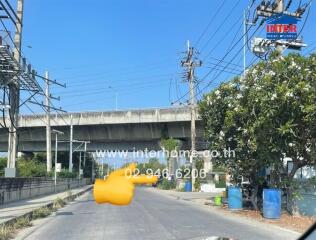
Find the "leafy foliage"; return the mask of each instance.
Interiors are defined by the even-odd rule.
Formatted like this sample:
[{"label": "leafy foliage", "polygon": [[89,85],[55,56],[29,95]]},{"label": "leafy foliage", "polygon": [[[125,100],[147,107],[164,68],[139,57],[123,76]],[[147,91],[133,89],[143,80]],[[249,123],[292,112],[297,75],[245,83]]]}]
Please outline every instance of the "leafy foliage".
[{"label": "leafy foliage", "polygon": [[154,174],[159,170],[161,171],[166,167],[165,164],[160,163],[158,158],[151,158],[148,163],[141,163],[137,164],[137,168],[140,172],[140,174],[148,174],[150,173],[148,169],[154,173]]},{"label": "leafy foliage", "polygon": [[77,171],[69,172],[69,170],[67,169],[62,169],[61,172],[58,173],[58,177],[63,178],[76,178],[78,175]]},{"label": "leafy foliage", "polygon": [[[233,177],[235,183],[240,182],[241,176],[248,178],[252,184],[257,186],[262,179],[261,174],[262,169],[269,168],[272,172],[271,176],[277,176],[269,182],[271,186],[290,188],[294,174],[300,168],[304,166],[310,166],[315,164],[316,114],[316,55],[304,57],[294,53],[284,57],[274,53],[269,60],[260,62],[249,71],[245,78],[236,78],[227,83],[221,84],[217,89],[206,95],[200,103],[200,113],[205,126],[206,134],[211,149],[218,149],[229,148],[234,149],[236,154],[235,158],[230,158],[223,156],[215,159],[216,164],[225,166]],[[291,158],[293,162],[293,169],[288,173],[284,162],[284,158]]]},{"label": "leafy foliage", "polygon": [[161,147],[167,152],[167,163],[168,169],[171,173],[171,163],[172,165],[171,159],[174,152],[175,154],[175,151],[178,151],[180,147],[180,141],[172,138],[167,138],[169,139],[162,139],[160,143]]},{"label": "leafy foliage", "polygon": [[158,185],[158,188],[165,190],[175,189],[176,187],[176,182],[174,181],[169,181],[168,179],[164,178],[163,179]]},{"label": "leafy foliage", "polygon": [[31,160],[19,159],[17,162],[17,166],[20,178],[21,177],[43,177],[47,176],[46,168],[46,164],[42,163],[39,162],[35,160]]},{"label": "leafy foliage", "polygon": [[4,169],[6,168],[7,162],[7,158],[1,157],[0,158],[0,177],[3,176],[4,176]]}]

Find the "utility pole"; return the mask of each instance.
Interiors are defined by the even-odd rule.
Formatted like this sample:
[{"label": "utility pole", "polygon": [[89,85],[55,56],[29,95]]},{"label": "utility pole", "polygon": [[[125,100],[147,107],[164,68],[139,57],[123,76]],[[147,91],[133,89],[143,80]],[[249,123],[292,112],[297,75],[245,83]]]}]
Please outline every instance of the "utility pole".
[{"label": "utility pole", "polygon": [[86,156],[87,146],[87,142],[85,142],[84,151],[84,158],[83,163],[84,161],[84,168],[86,164]]},{"label": "utility pole", "polygon": [[79,181],[81,177],[81,175],[80,177],[81,173],[81,161],[82,153],[80,150],[79,155],[79,163],[78,170],[79,168],[78,176]]},{"label": "utility pole", "polygon": [[73,164],[73,117],[71,113],[70,133],[70,143],[69,158],[69,172],[72,172]]},{"label": "utility pole", "polygon": [[276,12],[281,13],[283,12],[284,6],[284,0],[278,0],[276,1],[277,3]]},{"label": "utility pole", "polygon": [[55,157],[54,166],[55,164],[54,171],[54,179],[55,193],[57,190],[57,168],[58,152],[58,135],[63,135],[64,133],[60,131],[53,129],[52,132],[53,133],[55,134]]},{"label": "utility pole", "polygon": [[[87,149],[87,144],[91,142],[89,141],[75,141],[77,142],[81,142],[79,143],[84,144],[84,149],[83,153],[84,159],[84,166],[85,164],[85,158],[86,154],[85,156]],[[79,181],[81,177],[81,167],[82,159],[81,161],[82,157],[82,152],[80,149],[79,154],[79,172],[78,177]]]},{"label": "utility pole", "polygon": [[191,151],[190,160],[192,167],[191,173],[192,183],[192,188],[193,192],[195,189],[194,187],[195,183],[196,175],[197,177],[196,162],[194,156],[196,152],[196,118],[196,102],[195,77],[194,72],[195,74],[195,69],[196,67],[200,67],[203,63],[200,61],[195,61],[193,57],[194,57],[195,51],[193,47],[190,47],[189,40],[187,43],[187,51],[186,53],[187,55],[185,59],[181,61],[181,65],[186,68],[186,79],[189,83],[190,100],[189,101],[191,116]]},{"label": "utility pole", "polygon": [[118,111],[118,94],[116,91],[115,96],[115,105],[116,107],[115,106],[115,111]]},{"label": "utility pole", "polygon": [[93,156],[92,160],[91,169],[91,176],[92,184],[94,181],[95,177],[95,173],[94,164],[95,160]]},{"label": "utility pole", "polygon": [[[19,110],[20,90],[20,86],[19,77],[15,77],[14,81],[9,86],[10,109],[9,113],[11,121],[9,128],[8,149],[8,156],[7,167],[5,170],[5,177],[16,177],[17,174],[15,164],[16,166],[17,144],[18,144],[17,139],[18,120]],[[16,29],[14,40],[14,57],[17,62],[20,63],[21,55],[22,26],[23,18],[23,12],[24,0],[17,0],[17,19],[15,23]]]},{"label": "utility pole", "polygon": [[46,152],[47,168],[47,172],[50,172],[52,168],[52,155],[51,136],[51,132],[50,113],[50,91],[49,74],[47,70],[45,73],[45,79],[46,87],[45,96],[46,114]]},{"label": "utility pole", "polygon": [[85,168],[86,162],[86,150],[84,151],[83,160],[83,165]]}]

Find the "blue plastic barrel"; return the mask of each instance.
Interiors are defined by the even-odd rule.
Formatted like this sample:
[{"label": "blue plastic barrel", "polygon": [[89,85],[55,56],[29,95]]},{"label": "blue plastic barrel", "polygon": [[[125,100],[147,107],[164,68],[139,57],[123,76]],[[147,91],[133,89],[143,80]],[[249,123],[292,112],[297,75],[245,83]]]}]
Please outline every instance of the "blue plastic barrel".
[{"label": "blue plastic barrel", "polygon": [[185,184],[185,192],[191,192],[192,190],[192,182],[188,181],[186,181]]},{"label": "blue plastic barrel", "polygon": [[234,210],[242,209],[242,195],[241,188],[237,187],[230,186],[229,188],[228,186],[228,205],[229,209]]},{"label": "blue plastic barrel", "polygon": [[281,191],[278,189],[264,189],[263,192],[263,216],[266,218],[272,219],[276,219],[280,218],[281,214]]}]

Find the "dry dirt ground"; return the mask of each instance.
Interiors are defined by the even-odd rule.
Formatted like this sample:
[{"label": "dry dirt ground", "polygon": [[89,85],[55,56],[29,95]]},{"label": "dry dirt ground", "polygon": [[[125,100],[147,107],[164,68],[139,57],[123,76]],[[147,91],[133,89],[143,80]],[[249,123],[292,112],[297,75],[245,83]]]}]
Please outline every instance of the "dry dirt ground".
[{"label": "dry dirt ground", "polygon": [[260,211],[248,210],[242,210],[232,211],[228,210],[227,206],[222,206],[224,207],[217,207],[221,210],[224,211],[228,211],[232,213],[232,214],[236,214],[255,219],[255,220],[266,223],[273,224],[278,226],[296,231],[302,233],[306,231],[312,224],[316,222],[316,217],[298,216],[292,216],[285,212],[283,212],[281,218],[276,220],[269,219],[263,218],[263,217]]}]

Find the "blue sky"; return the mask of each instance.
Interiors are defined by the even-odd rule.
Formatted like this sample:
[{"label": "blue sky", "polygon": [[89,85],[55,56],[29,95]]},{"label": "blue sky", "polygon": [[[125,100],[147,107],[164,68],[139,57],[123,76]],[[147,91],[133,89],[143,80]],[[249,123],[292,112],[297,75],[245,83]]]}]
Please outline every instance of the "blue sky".
[{"label": "blue sky", "polygon": [[[239,0],[200,0],[196,1],[182,0],[161,0],[157,1],[139,0],[132,1],[124,0],[92,0],[88,1],[78,0],[25,0],[25,7],[23,41],[23,53],[32,63],[39,73],[44,74],[45,69],[50,71],[50,77],[68,85],[66,89],[52,87],[52,93],[56,96],[61,96],[61,102],[55,102],[55,106],[61,106],[68,111],[79,111],[108,110],[115,109],[115,99],[117,95],[119,109],[127,109],[161,107],[170,106],[171,102],[187,92],[187,84],[182,81],[180,61],[186,48],[186,41],[190,40],[195,47],[200,51],[200,57],[203,61],[203,67],[197,70],[197,77],[203,77],[217,61],[225,55],[235,34],[239,39],[242,35],[242,19],[243,11],[250,1]],[[212,80],[212,84],[205,90],[208,91],[220,82],[228,80],[237,72],[242,70],[242,52],[240,52],[229,67],[234,74],[228,73],[221,74],[214,80],[214,73],[210,74],[199,86],[201,90]],[[308,20],[302,32],[304,39],[307,44],[315,43],[310,47],[316,46],[316,29],[314,25],[316,21],[316,10],[312,5]],[[221,10],[197,45],[197,41],[214,15],[221,6]],[[241,41],[232,53],[224,61],[230,61],[234,55],[243,46]],[[254,57],[247,51],[248,63]],[[37,107],[27,104],[38,112],[42,111]],[[27,114],[28,110],[23,108],[22,112]],[[293,1],[294,9],[298,1]],[[187,97],[181,100],[186,102]],[[265,35],[263,30],[260,35]]]}]

